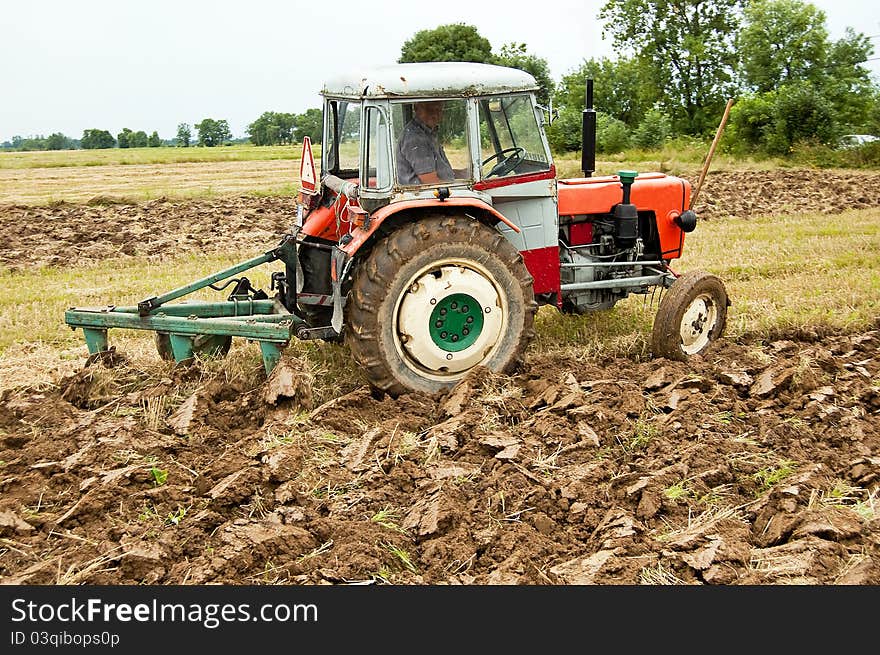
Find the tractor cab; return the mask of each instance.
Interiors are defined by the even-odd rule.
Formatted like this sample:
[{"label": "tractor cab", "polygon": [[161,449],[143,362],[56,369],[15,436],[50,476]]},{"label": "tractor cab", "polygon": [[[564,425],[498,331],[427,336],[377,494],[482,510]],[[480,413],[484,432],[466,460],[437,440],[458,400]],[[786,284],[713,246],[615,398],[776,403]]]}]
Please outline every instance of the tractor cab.
[{"label": "tractor cab", "polygon": [[490,190],[523,182],[523,176],[551,179],[555,176],[550,152],[542,126],[542,111],[536,106],[534,92],[538,89],[533,77],[519,70],[483,64],[448,62],[394,65],[331,80],[324,85],[324,128],[321,171],[358,185],[360,203],[371,211],[390,203],[424,197],[470,197],[488,199]]}]

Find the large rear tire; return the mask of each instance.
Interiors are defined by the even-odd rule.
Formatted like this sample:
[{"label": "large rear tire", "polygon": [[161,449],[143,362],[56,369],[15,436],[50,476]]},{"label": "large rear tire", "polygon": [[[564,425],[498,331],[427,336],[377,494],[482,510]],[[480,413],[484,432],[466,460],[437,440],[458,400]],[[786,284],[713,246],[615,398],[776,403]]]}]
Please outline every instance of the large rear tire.
[{"label": "large rear tire", "polygon": [[652,330],[652,351],[655,356],[682,361],[706,351],[710,344],[721,336],[726,326],[729,298],[724,284],[717,276],[701,271],[692,271],[681,275],[675,280],[661,301]]},{"label": "large rear tire", "polygon": [[347,340],[353,356],[375,388],[393,395],[414,391],[433,393],[451,387],[477,365],[498,372],[510,372],[519,362],[532,335],[536,305],[531,278],[518,251],[502,234],[466,216],[431,216],[403,226],[375,245],[371,253],[356,271],[349,302]]}]

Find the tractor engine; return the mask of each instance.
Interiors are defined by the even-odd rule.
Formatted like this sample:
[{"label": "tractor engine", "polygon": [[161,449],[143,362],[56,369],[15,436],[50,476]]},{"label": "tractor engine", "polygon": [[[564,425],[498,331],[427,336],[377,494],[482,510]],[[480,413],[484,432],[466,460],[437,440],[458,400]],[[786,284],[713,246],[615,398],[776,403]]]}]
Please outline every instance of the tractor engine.
[{"label": "tractor engine", "polygon": [[689,183],[678,178],[655,173],[640,176],[633,171],[622,171],[616,176],[559,181],[559,236],[562,309],[576,313],[607,309],[631,293],[647,293],[651,287],[657,285],[657,277],[666,275],[669,260],[680,256],[683,245],[683,234],[695,227],[695,215],[685,208],[689,195]]}]

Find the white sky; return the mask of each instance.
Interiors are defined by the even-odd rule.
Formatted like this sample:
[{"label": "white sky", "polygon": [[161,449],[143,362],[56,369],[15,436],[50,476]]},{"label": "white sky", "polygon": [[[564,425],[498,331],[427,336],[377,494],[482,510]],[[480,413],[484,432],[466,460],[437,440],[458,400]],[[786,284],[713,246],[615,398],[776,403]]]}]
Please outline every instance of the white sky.
[{"label": "white sky", "polygon": [[[609,41],[603,41],[597,13],[604,0],[504,0],[437,0],[397,2],[386,0],[247,0],[155,0],[136,2],[121,0],[0,0],[0,141],[58,131],[77,139],[86,128],[108,129],[114,136],[125,127],[173,139],[179,122],[193,124],[206,117],[227,120],[235,137],[244,136],[245,127],[266,110],[299,113],[321,104],[318,93],[325,77],[356,67],[394,63],[402,45],[418,31],[460,21],[475,26],[497,52],[507,42],[525,42],[530,52],[546,59],[556,80],[590,57],[614,56]],[[867,35],[880,35],[880,3],[869,0],[813,0],[826,13],[831,38],[840,38],[848,25]],[[880,38],[874,38],[875,57],[880,57]],[[880,77],[880,60],[868,64]]]}]

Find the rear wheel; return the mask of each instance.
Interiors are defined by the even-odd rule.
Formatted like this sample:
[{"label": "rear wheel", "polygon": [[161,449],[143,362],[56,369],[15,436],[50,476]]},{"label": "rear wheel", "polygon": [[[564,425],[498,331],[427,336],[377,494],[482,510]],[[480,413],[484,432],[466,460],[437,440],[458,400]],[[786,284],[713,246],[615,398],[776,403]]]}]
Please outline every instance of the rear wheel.
[{"label": "rear wheel", "polygon": [[730,304],[725,286],[718,277],[701,271],[691,271],[677,278],[661,301],[652,329],[652,351],[655,356],[676,360],[685,360],[689,357],[703,353],[713,341],[720,337],[726,327],[727,309]]},{"label": "rear wheel", "polygon": [[402,227],[377,244],[356,273],[350,298],[347,339],[355,360],[365,371],[373,386],[392,395],[414,390],[432,393],[452,386],[476,365],[498,372],[509,371],[517,365],[533,333],[535,304],[531,278],[518,251],[497,231],[466,217],[433,216]]}]

